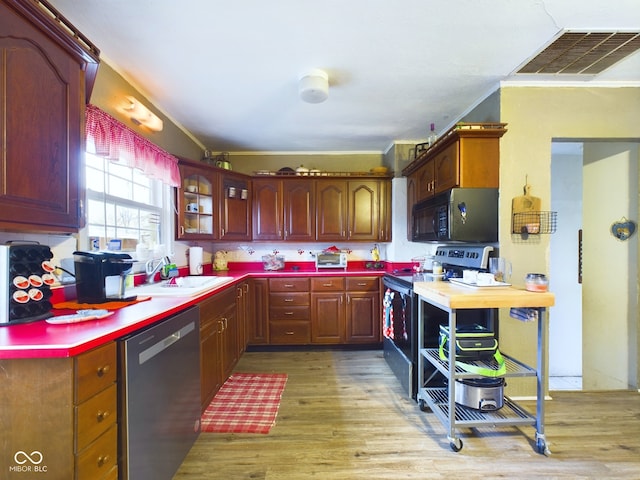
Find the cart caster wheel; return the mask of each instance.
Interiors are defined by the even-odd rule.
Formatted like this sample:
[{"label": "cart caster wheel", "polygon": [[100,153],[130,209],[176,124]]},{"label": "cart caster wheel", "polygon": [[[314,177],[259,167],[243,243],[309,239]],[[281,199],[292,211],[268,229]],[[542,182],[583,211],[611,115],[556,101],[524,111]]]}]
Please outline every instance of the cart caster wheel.
[{"label": "cart caster wheel", "polygon": [[451,441],[450,442],[450,448],[455,452],[459,452],[463,447],[463,443],[461,439],[455,439]]},{"label": "cart caster wheel", "polygon": [[544,441],[539,441],[537,445],[537,450],[539,454],[542,454],[546,456],[550,456],[551,452],[548,447]]},{"label": "cart caster wheel", "polygon": [[429,409],[425,401],[425,400],[420,399],[418,402],[419,408],[422,412],[425,412],[429,410]]}]

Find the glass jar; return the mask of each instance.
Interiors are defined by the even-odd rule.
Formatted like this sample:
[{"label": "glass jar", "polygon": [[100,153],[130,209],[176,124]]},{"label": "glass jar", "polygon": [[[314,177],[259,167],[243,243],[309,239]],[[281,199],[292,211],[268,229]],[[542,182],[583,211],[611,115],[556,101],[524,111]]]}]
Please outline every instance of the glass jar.
[{"label": "glass jar", "polygon": [[528,273],[525,278],[525,286],[526,290],[534,292],[546,292],[548,289],[548,280],[546,275],[538,273]]}]

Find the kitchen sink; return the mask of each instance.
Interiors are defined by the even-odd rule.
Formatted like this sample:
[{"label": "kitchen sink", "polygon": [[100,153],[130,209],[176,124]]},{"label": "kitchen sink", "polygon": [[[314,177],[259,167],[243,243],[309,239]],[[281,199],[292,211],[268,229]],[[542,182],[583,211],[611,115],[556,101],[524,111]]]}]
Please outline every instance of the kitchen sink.
[{"label": "kitchen sink", "polygon": [[151,284],[144,284],[127,290],[126,295],[152,296],[192,296],[200,294],[229,282],[233,280],[233,277],[227,276],[186,276]]}]

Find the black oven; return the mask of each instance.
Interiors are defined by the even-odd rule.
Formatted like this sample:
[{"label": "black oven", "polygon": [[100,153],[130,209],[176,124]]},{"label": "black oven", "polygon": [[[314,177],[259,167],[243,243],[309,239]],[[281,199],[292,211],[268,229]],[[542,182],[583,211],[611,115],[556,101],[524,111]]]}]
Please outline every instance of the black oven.
[{"label": "black oven", "polygon": [[[383,276],[383,303],[382,314],[383,348],[385,360],[409,396],[415,400],[417,391],[418,340],[417,336],[418,328],[417,324],[419,303],[413,288],[413,282],[433,281],[437,278],[430,273],[414,273],[410,272],[402,272],[388,273]],[[467,248],[466,247],[438,247],[435,259],[442,261],[446,276],[436,281],[444,281],[450,277],[462,277],[462,268],[485,269],[492,247],[475,246]],[[424,332],[424,344],[426,348],[434,348],[438,346],[440,325],[448,325],[448,313],[421,301],[425,325]],[[479,324],[493,331],[498,338],[497,310],[489,309],[457,309],[457,325]],[[434,382],[443,380],[442,376],[432,377],[432,365],[425,365],[425,378],[430,386],[438,386]]]}]

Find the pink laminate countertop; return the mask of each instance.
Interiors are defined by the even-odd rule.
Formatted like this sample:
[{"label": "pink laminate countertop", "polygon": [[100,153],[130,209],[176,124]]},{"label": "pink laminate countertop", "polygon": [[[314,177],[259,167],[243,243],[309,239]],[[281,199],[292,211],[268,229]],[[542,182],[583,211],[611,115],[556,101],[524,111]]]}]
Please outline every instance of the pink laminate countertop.
[{"label": "pink laminate countertop", "polygon": [[[44,320],[21,324],[0,326],[0,359],[39,358],[51,358],[72,357],[108,342],[118,339],[164,319],[201,301],[206,298],[248,278],[255,278],[331,276],[382,276],[386,271],[361,268],[357,265],[347,270],[337,269],[316,270],[301,266],[299,270],[294,270],[290,267],[276,271],[266,271],[253,265],[236,265],[232,270],[214,273],[219,275],[234,277],[229,282],[200,295],[189,297],[156,297],[116,310],[114,314],[106,318],[76,323],[59,325],[50,324]],[[59,314],[70,313],[61,310]]]}]

